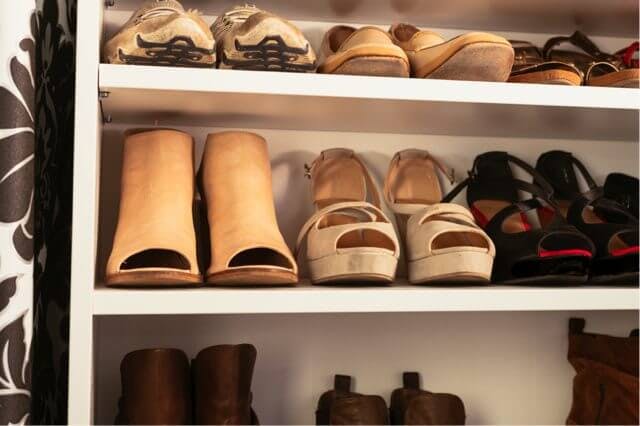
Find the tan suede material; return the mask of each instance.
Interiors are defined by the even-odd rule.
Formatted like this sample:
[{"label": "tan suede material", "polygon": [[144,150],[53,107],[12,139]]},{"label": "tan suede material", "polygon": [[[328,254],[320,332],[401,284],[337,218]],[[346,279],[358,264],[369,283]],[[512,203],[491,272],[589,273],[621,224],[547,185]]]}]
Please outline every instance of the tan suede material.
[{"label": "tan suede material", "polygon": [[215,61],[215,43],[212,33],[198,12],[194,11],[185,11],[177,1],[167,2],[160,2],[156,0],[144,4],[110,40],[106,42],[103,51],[103,58],[106,62],[118,64],[127,63],[122,58],[121,54],[152,58],[147,53],[148,49],[138,46],[138,36],[147,42],[160,43],[168,43],[177,37],[186,37],[191,40],[196,48],[206,49],[211,54],[201,54],[194,62],[213,65]]},{"label": "tan suede material", "polygon": [[382,30],[376,27],[364,27],[357,29],[347,26],[335,26],[328,31],[325,35],[322,42],[320,52],[321,54],[319,72],[326,73],[332,73],[351,59],[371,57],[390,58],[406,63],[407,69],[409,65],[408,58],[404,51],[393,43],[389,34]]},{"label": "tan suede material", "polygon": [[[121,273],[123,263],[131,256],[150,249],[169,250],[180,254],[189,262],[190,268],[184,271],[198,275],[198,264],[196,256],[196,244],[192,210],[194,191],[194,149],[192,137],[185,133],[172,130],[150,130],[129,134],[125,139],[124,146],[119,216],[112,251],[107,264],[107,277]],[[153,270],[175,270],[161,267]]]},{"label": "tan suede material", "polygon": [[273,197],[271,169],[266,141],[254,133],[230,131],[208,135],[201,170],[202,184],[206,201],[211,243],[211,263],[208,271],[208,275],[239,268],[230,268],[229,264],[235,256],[244,251],[259,248],[270,249],[284,256],[290,264],[288,268],[257,264],[252,266],[267,266],[272,269],[283,269],[297,274],[297,265],[278,227]]}]

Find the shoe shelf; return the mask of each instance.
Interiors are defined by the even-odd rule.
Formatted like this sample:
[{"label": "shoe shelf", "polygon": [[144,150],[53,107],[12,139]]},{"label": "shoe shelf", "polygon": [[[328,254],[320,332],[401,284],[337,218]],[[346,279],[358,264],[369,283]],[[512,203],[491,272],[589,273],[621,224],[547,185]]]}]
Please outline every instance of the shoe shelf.
[{"label": "shoe shelf", "polygon": [[485,287],[419,287],[398,283],[389,287],[368,288],[358,287],[313,287],[306,281],[296,287],[235,289],[215,288],[167,289],[113,289],[100,286],[93,292],[93,311],[95,316],[118,315],[172,315],[195,314],[283,314],[316,313],[435,312],[556,311],[603,310],[640,310],[640,294],[638,289],[630,288],[591,287],[569,288],[564,287],[544,288],[495,286]]},{"label": "shoe shelf", "polygon": [[[561,424],[570,407],[573,371],[566,360],[566,324],[570,316],[585,316],[596,332],[619,334],[638,322],[640,291],[637,287],[562,286],[518,287],[501,286],[447,287],[409,286],[399,272],[397,282],[387,287],[331,287],[310,285],[301,257],[301,284],[295,287],[253,288],[206,287],[138,289],[104,287],[104,272],[117,220],[123,133],[126,128],[157,126],[178,128],[194,136],[197,168],[207,133],[232,128],[259,132],[269,143],[278,223],[291,247],[303,222],[312,214],[308,181],[303,178],[303,166],[325,149],[342,146],[358,151],[380,182],[395,151],[415,147],[426,149],[447,162],[462,178],[477,153],[505,149],[531,163],[546,150],[561,149],[579,154],[601,181],[612,169],[638,176],[640,90],[384,78],[372,77],[107,65],[100,63],[100,44],[128,19],[141,0],[83,0],[78,2],[76,126],[75,130],[69,395],[69,424],[112,423],[120,390],[119,362],[128,351],[151,347],[181,347],[190,357],[209,344],[252,342],[259,350],[253,393],[262,424],[310,424],[319,394],[328,388],[335,372],[357,376],[356,391],[388,396],[390,385],[404,369],[420,371],[434,390],[459,394],[468,408],[467,424]],[[385,27],[395,21],[411,22],[453,37],[466,29],[496,31],[507,38],[543,43],[548,37],[582,29],[608,52],[629,44],[638,32],[638,3],[626,0],[597,1],[593,0],[453,0],[438,2],[423,0],[265,0],[259,6],[295,20],[316,50],[325,31],[335,23],[376,24]],[[184,7],[202,10],[208,23],[235,1],[183,0]]]},{"label": "shoe shelf", "polygon": [[[480,28],[493,31],[506,30],[539,33],[561,33],[578,26],[589,34],[623,37],[634,37],[638,32],[638,2],[626,0],[610,0],[605,3],[599,0],[520,0],[516,2],[512,0],[455,0],[435,2],[430,0],[321,0],[311,1],[265,0],[256,5],[292,20],[311,20],[368,24],[387,24],[391,22],[411,22],[415,24],[446,28]],[[210,15],[216,15],[240,3],[233,0],[191,0],[187,5]],[[136,0],[109,0],[107,10],[129,12],[137,8],[140,3]]]},{"label": "shoe shelf", "polygon": [[[384,133],[443,134],[533,137],[637,141],[640,96],[636,90],[617,88],[577,87],[525,84],[410,79],[372,77],[242,71],[112,65],[101,64],[99,72],[99,87],[106,97],[102,99],[102,108],[105,119],[120,123],[140,123],[176,126],[209,126],[378,132]],[[615,113],[616,125],[611,127],[611,119]],[[390,110],[394,110],[393,119],[389,115]]]}]

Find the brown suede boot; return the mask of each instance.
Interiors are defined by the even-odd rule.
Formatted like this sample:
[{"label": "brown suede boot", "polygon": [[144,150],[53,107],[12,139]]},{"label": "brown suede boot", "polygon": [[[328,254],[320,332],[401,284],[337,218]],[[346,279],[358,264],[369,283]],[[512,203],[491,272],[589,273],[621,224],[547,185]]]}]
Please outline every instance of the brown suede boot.
[{"label": "brown suede boot", "polygon": [[119,410],[116,420],[116,424],[148,425],[179,425],[192,423],[192,411],[191,388],[188,357],[179,349],[148,349],[131,352],[123,358],[121,365],[122,395],[119,404]]},{"label": "brown suede boot", "polygon": [[403,387],[393,391],[391,397],[390,416],[392,425],[465,425],[465,410],[463,402],[458,396],[445,393],[433,393],[420,389],[420,377],[418,373],[406,371],[403,375]]},{"label": "brown suede boot", "polygon": [[316,413],[316,425],[384,425],[388,424],[388,414],[386,404],[382,397],[375,395],[364,395],[351,392],[351,376],[336,375],[334,380],[334,390],[327,391],[320,396]]},{"label": "brown suede boot", "polygon": [[251,407],[252,396],[251,391],[251,383],[257,352],[254,346],[249,344],[225,345],[214,346],[201,350],[192,364],[195,389],[195,423],[200,424],[227,425],[258,425],[258,419]]},{"label": "brown suede boot", "polygon": [[639,420],[639,410],[638,403],[639,397],[638,364],[639,348],[638,329],[632,331],[629,337],[615,337],[604,335],[584,333],[585,319],[571,318],[569,325],[569,344],[568,359],[576,371],[573,388],[573,404],[567,420],[568,425],[586,424],[615,425],[637,425]]}]

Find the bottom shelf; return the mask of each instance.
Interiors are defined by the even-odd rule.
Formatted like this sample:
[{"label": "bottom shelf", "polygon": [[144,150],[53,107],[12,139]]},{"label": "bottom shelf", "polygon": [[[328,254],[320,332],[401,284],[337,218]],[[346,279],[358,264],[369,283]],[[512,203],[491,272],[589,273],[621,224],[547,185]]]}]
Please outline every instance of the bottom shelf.
[{"label": "bottom shelf", "polygon": [[559,311],[582,310],[640,310],[640,289],[630,287],[510,287],[506,286],[446,287],[411,286],[404,282],[398,282],[388,287],[330,287],[312,286],[307,280],[295,287],[220,288],[209,287],[158,289],[109,288],[99,284],[93,293],[93,315],[178,314],[235,314],[270,313],[410,312],[505,311]]},{"label": "bottom shelf", "polygon": [[125,316],[98,317],[95,322],[94,366],[95,425],[113,422],[121,392],[119,366],[124,356],[133,350],[162,347],[182,349],[191,360],[203,349],[212,345],[250,343],[256,347],[257,355],[252,384],[253,406],[263,424],[313,424],[319,396],[331,387],[335,373],[354,377],[353,390],[360,393],[379,395],[389,403],[391,391],[400,386],[404,370],[420,372],[424,389],[456,394],[463,400],[467,416],[466,424],[564,424],[571,405],[574,370],[567,360],[569,317],[582,317],[586,319],[585,331],[626,337],[638,322],[638,312],[494,312],[339,314]]}]

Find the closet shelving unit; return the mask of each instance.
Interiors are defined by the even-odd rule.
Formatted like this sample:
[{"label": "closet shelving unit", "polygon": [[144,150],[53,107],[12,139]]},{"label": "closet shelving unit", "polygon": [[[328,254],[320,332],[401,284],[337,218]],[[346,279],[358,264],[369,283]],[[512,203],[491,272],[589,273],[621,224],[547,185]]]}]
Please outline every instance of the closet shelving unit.
[{"label": "closet shelving unit", "polygon": [[[291,244],[301,223],[311,214],[307,181],[301,177],[303,164],[328,147],[345,146],[359,151],[380,179],[394,151],[414,146],[428,149],[463,173],[477,154],[492,149],[508,150],[533,163],[539,153],[556,148],[575,152],[601,180],[614,169],[638,176],[638,118],[640,90],[405,79],[108,65],[100,63],[100,46],[139,5],[138,0],[84,0],[78,3],[77,73],[70,355],[69,421],[73,424],[111,423],[119,394],[118,364],[124,353],[144,347],[176,346],[192,355],[210,344],[252,342],[259,350],[253,389],[255,406],[263,424],[313,423],[313,408],[321,392],[329,388],[333,373],[356,374],[358,391],[388,396],[405,369],[422,371],[428,389],[458,393],[466,403],[469,424],[563,423],[570,404],[572,371],[566,360],[566,319],[577,314],[587,318],[590,329],[621,335],[638,322],[640,292],[637,287],[414,287],[400,280],[389,287],[314,287],[305,280],[294,288],[113,289],[104,287],[104,269],[117,216],[122,130],[131,127],[175,126],[195,135],[197,163],[207,133],[222,128],[251,129],[267,137],[273,162],[274,190],[280,226]],[[465,30],[484,30],[541,44],[551,36],[583,29],[605,50],[617,50],[638,36],[638,5],[636,1],[554,0],[322,0],[316,1],[264,0],[259,6],[296,21],[317,50],[322,34],[334,23],[389,25],[395,21],[411,22],[453,36]],[[184,5],[201,10],[209,22],[234,1],[184,0]]]}]

